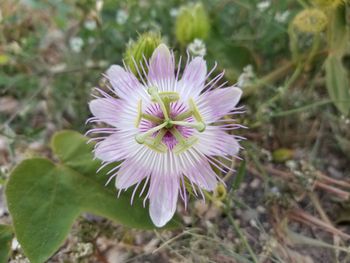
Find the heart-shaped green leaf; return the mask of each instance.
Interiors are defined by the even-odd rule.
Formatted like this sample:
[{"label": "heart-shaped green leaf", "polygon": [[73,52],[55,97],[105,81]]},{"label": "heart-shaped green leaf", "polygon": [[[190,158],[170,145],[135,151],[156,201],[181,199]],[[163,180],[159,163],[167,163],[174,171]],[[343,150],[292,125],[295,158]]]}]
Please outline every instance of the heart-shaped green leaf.
[{"label": "heart-shaped green leaf", "polygon": [[12,229],[10,226],[4,225],[0,225],[0,263],[4,263],[8,262],[8,258],[9,258],[11,244],[13,233],[12,234]]},{"label": "heart-shaped green leaf", "polygon": [[[141,199],[135,199],[131,207],[130,202],[131,191],[123,193],[118,199],[115,189],[103,186],[106,180],[105,174],[96,175],[96,169],[100,166],[99,161],[93,161],[91,152],[93,145],[86,145],[87,139],[74,131],[63,131],[54,136],[52,143],[53,149],[60,161],[57,165],[46,159],[38,158],[26,160],[16,167],[11,175],[6,188],[6,193],[9,209],[12,216],[16,236],[26,255],[33,263],[45,261],[57,250],[64,241],[75,219],[83,212],[88,212],[105,217],[127,226],[151,230],[154,226],[148,214],[148,208],[144,208]],[[167,227],[173,227],[178,224],[173,220]]]},{"label": "heart-shaped green leaf", "polygon": [[97,172],[101,165],[101,161],[95,159],[92,153],[94,146],[94,142],[88,143],[88,138],[75,131],[69,130],[64,130],[58,132],[53,135],[51,142],[51,147],[54,153],[64,165],[73,169],[89,177],[94,180],[99,182],[104,185],[107,181],[108,177],[106,174],[111,168],[119,164],[116,164],[108,166],[98,173]]}]

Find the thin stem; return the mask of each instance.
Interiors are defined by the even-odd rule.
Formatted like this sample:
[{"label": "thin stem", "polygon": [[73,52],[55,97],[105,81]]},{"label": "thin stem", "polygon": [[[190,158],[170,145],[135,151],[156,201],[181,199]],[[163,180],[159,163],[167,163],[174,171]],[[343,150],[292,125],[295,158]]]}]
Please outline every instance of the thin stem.
[{"label": "thin stem", "polygon": [[226,213],[230,222],[233,226],[235,230],[239,236],[243,244],[246,248],[251,256],[252,260],[254,263],[258,263],[259,262],[256,256],[248,242],[241,230],[233,218],[229,210],[230,209],[226,209]]},{"label": "thin stem", "polygon": [[271,115],[272,118],[281,117],[293,114],[300,112],[303,112],[312,108],[317,107],[323,106],[329,104],[333,102],[330,100],[324,100],[319,102],[318,102],[307,105],[297,108],[289,110],[276,113]]}]

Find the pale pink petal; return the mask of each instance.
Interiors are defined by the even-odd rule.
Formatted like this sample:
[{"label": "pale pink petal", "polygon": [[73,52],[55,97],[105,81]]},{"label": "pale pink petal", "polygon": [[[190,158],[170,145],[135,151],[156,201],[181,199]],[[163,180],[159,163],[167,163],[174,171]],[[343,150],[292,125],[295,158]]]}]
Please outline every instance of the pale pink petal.
[{"label": "pale pink petal", "polygon": [[115,185],[117,189],[126,189],[135,184],[143,180],[149,173],[146,169],[142,169],[142,167],[138,166],[133,160],[128,158],[128,159],[123,162],[120,169],[117,174]]},{"label": "pale pink petal", "polygon": [[101,121],[106,123],[112,126],[117,127],[118,121],[118,117],[120,114],[122,110],[120,101],[118,99],[110,98],[99,98],[101,99],[96,99],[92,100],[89,104],[89,106],[91,113]]},{"label": "pale pink petal", "polygon": [[174,58],[170,52],[167,46],[161,43],[154,51],[150,60],[148,76],[149,85],[156,87],[160,91],[174,91],[175,75],[175,65]]},{"label": "pale pink petal", "polygon": [[144,87],[133,74],[124,70],[121,66],[117,65],[112,65],[106,72],[107,77],[116,93],[120,98],[130,101],[131,100],[137,100],[141,98],[147,100],[149,96],[148,95],[146,90]]},{"label": "pale pink petal", "polygon": [[179,190],[179,182],[178,178],[174,176],[170,176],[166,174],[152,174],[151,181],[150,189],[151,193],[149,199],[150,197],[150,206],[149,210],[150,216],[154,224],[158,227],[164,226],[167,222],[171,220],[175,213],[176,209],[177,202]]},{"label": "pale pink petal", "polygon": [[208,162],[205,158],[202,158],[198,163],[192,166],[189,170],[185,172],[185,176],[191,181],[199,187],[208,191],[212,191],[216,188],[217,184],[216,174],[215,173],[210,166]]},{"label": "pale pink petal", "polygon": [[197,98],[202,90],[203,90],[206,78],[207,71],[207,67],[206,62],[202,57],[195,57],[186,67],[183,74],[181,79],[177,85],[177,90],[180,94],[181,99],[187,102],[189,98]]},{"label": "pale pink petal", "polygon": [[114,134],[109,136],[102,141],[96,144],[95,149],[95,157],[105,162],[109,162],[122,160],[136,152],[141,147],[135,140],[135,136],[131,133],[118,131]]},{"label": "pale pink petal", "polygon": [[119,99],[109,98],[101,98],[93,100],[89,103],[90,112],[96,117],[96,121],[103,122],[112,126],[116,127],[121,130],[127,130],[132,132],[133,128],[136,132],[135,120],[136,121],[138,113],[137,110],[137,102],[131,102]]},{"label": "pale pink petal", "polygon": [[226,115],[235,108],[240,99],[242,94],[242,90],[236,87],[227,87],[229,88],[218,89],[205,93],[196,100],[198,108],[206,123],[210,123],[221,118]]},{"label": "pale pink petal", "polygon": [[221,130],[219,126],[208,126],[204,132],[198,134],[199,141],[195,146],[197,150],[205,155],[216,156],[225,155],[229,155],[233,156],[237,154],[240,148],[239,144],[232,134],[231,135]]}]

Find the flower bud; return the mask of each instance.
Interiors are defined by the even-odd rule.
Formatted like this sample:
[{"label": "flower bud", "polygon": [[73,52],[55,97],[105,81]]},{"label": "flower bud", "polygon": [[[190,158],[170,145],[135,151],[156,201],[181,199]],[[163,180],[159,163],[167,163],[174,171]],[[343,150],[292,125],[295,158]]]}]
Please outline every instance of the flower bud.
[{"label": "flower bud", "polygon": [[210,27],[209,18],[201,2],[196,4],[190,4],[186,6],[181,7],[178,15],[176,21],[176,37],[179,43],[183,46],[185,46],[190,43],[195,39],[204,39],[209,35]]},{"label": "flower bud", "polygon": [[274,161],[278,163],[281,163],[289,160],[293,158],[294,154],[294,151],[290,149],[282,148],[276,150],[272,153],[273,161]]},{"label": "flower bud", "polygon": [[227,192],[226,188],[223,184],[219,183],[221,184],[218,184],[215,190],[214,189],[213,197],[215,201],[221,201],[225,200],[225,199],[227,196]]},{"label": "flower bud", "polygon": [[151,56],[153,52],[157,47],[162,42],[160,34],[152,32],[148,32],[143,34],[138,37],[137,41],[133,41],[128,44],[126,51],[124,55],[124,60],[126,64],[135,75],[139,74],[138,73],[135,64],[136,62],[137,67],[140,67],[141,63],[144,67],[146,71],[147,67],[145,65],[144,58],[148,60]]},{"label": "flower bud", "polygon": [[313,34],[322,32],[326,27],[328,23],[328,18],[326,14],[322,11],[318,9],[314,8],[312,9],[306,9],[297,14],[295,18],[293,20],[292,24],[296,30],[302,33],[309,33]]}]

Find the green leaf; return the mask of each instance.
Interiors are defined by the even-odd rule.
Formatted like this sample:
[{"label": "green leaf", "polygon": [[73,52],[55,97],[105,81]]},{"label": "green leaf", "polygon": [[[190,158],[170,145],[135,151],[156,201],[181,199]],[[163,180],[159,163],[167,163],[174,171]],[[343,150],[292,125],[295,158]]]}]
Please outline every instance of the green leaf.
[{"label": "green leaf", "polygon": [[10,226],[6,225],[0,225],[0,263],[4,263],[8,262],[8,260],[10,253],[11,243],[13,234],[12,229]]},{"label": "green leaf", "polygon": [[350,106],[350,84],[348,74],[345,69],[343,65],[340,57],[336,55],[329,55],[325,63],[326,77],[326,83],[329,95],[331,99],[339,111],[346,116],[349,114]]},{"label": "green leaf", "polygon": [[[63,164],[103,184],[109,179],[106,174],[111,168],[111,166],[104,168],[100,173],[96,174],[101,165],[101,161],[95,160],[92,152],[94,147],[94,143],[88,143],[88,138],[75,131],[68,130],[64,130],[58,132],[53,135],[51,142],[51,147],[54,153]],[[112,166],[116,166],[116,164]]]},{"label": "green leaf", "polygon": [[75,219],[83,212],[89,212],[106,217],[128,226],[141,228],[152,229],[153,225],[148,214],[148,210],[143,208],[140,200],[135,200],[134,206],[130,206],[130,195],[124,194],[117,198],[115,193],[107,189],[90,179],[65,166],[53,164],[51,161],[37,158],[23,161],[13,172],[10,178],[6,189],[6,193],[8,201],[9,210],[12,216],[16,235],[25,253],[32,262],[43,262],[55,252],[63,242],[68,234]]},{"label": "green leaf", "polygon": [[342,61],[345,54],[347,54],[349,50],[348,41],[350,34],[350,29],[346,22],[346,18],[345,5],[333,11],[328,29],[328,42],[330,53],[325,63],[326,77],[326,83],[328,92],[331,99],[339,111],[343,114],[347,116],[350,110],[350,88],[349,75]]},{"label": "green leaf", "polygon": [[[56,134],[52,141],[52,147],[61,163],[55,164],[48,159],[38,158],[25,160],[14,169],[7,184],[6,193],[10,213],[13,218],[14,229],[18,240],[21,245],[26,256],[34,263],[44,262],[62,245],[76,218],[83,212],[88,212],[108,218],[126,226],[144,229],[153,229],[154,226],[149,216],[148,207],[144,208],[141,199],[135,198],[132,206],[130,205],[131,191],[123,192],[118,199],[114,187],[108,188],[104,186],[107,177],[105,174],[97,175],[96,170],[100,165],[100,161],[93,161],[91,152],[93,145],[86,144],[87,138],[74,131],[64,131]],[[180,225],[173,219],[166,227],[174,227]]]},{"label": "green leaf", "polygon": [[254,55],[251,50],[246,47],[230,42],[223,38],[219,36],[220,37],[215,37],[208,40],[208,52],[210,52],[208,55],[213,58],[213,60],[217,61],[220,66],[225,69],[225,75],[228,80],[235,82],[239,76],[242,72],[243,68],[249,65],[256,67],[257,63]]}]

